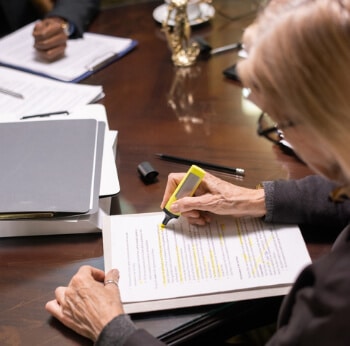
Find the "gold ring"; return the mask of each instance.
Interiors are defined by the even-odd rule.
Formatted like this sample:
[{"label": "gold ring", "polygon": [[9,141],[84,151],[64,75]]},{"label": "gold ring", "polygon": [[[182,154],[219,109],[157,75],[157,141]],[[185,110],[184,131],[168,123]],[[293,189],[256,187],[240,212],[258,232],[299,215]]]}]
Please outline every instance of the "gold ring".
[{"label": "gold ring", "polygon": [[64,33],[67,37],[69,37],[71,33],[70,32],[69,24],[66,22],[65,22],[61,24],[61,27]]},{"label": "gold ring", "polygon": [[114,280],[108,280],[104,281],[104,284],[105,286],[109,284],[113,284],[117,286],[119,289],[118,281]]}]

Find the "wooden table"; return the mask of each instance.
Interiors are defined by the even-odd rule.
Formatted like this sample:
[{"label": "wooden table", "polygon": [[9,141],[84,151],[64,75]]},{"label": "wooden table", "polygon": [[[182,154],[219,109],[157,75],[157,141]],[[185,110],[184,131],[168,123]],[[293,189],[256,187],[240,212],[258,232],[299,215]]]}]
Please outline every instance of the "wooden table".
[{"label": "wooden table", "polygon": [[[195,66],[185,69],[175,68],[171,61],[171,55],[159,24],[152,17],[152,11],[162,2],[156,1],[112,8],[102,11],[92,26],[90,31],[136,39],[139,43],[137,48],[128,55],[87,79],[83,83],[102,85],[107,96],[100,102],[106,106],[110,128],[119,131],[117,165],[121,191],[112,204],[112,213],[147,212],[158,211],[169,172],[187,170],[186,166],[159,160],[153,155],[159,152],[197,159],[219,164],[245,168],[246,174],[242,179],[226,174],[216,173],[221,177],[235,184],[252,188],[261,181],[283,178],[299,178],[310,173],[307,168],[293,157],[284,154],[264,139],[256,135],[257,112],[250,107],[243,98],[241,88],[223,76],[222,70],[237,61],[237,52],[230,52],[199,61]],[[90,345],[91,342],[75,334],[50,317],[44,308],[45,303],[53,297],[56,286],[67,284],[80,265],[87,264],[103,269],[103,252],[101,234],[0,238],[0,265],[1,269],[0,286],[0,345]],[[254,0],[215,0],[216,16],[209,22],[193,28],[192,35],[201,35],[214,47],[239,41],[244,28],[253,20],[256,7]],[[138,177],[137,166],[144,161],[149,161],[159,173],[158,182],[146,186]],[[317,257],[328,250],[329,244],[309,243],[309,247],[312,257]],[[138,320],[141,325],[151,329],[156,336],[159,332],[157,315],[153,315],[145,322]]]}]

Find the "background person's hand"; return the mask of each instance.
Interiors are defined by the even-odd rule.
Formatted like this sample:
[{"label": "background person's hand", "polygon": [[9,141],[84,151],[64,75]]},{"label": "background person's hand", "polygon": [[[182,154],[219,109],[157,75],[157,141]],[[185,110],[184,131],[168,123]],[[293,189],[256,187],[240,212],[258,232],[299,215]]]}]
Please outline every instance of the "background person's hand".
[{"label": "background person's hand", "polygon": [[[206,172],[204,177],[193,197],[185,197],[178,200],[171,205],[171,212],[180,213],[187,218],[190,223],[199,225],[203,225],[211,220],[209,213],[224,215],[230,215],[236,217],[250,216],[257,217],[265,216],[266,211],[264,189],[250,189],[237,186],[216,177]],[[161,206],[162,210],[164,208],[171,195],[185,175],[185,173],[172,173],[168,175],[168,180]]]},{"label": "background person's hand", "polygon": [[63,19],[56,17],[51,17],[37,22],[33,30],[34,43],[34,47],[36,48],[38,56],[43,59],[51,62],[60,58],[64,56],[65,50],[67,43],[68,37],[64,31],[62,26],[66,23]]},{"label": "background person's hand", "polygon": [[[82,266],[79,270],[73,277],[67,287],[58,287],[55,292],[56,299],[48,302],[44,308],[65,325],[79,334],[84,336],[94,341],[96,341],[103,328],[115,317],[124,313],[123,307],[120,298],[120,294],[118,286],[112,282],[118,282],[119,278],[119,271],[114,269],[106,274],[101,270],[88,266]],[[107,280],[111,280],[109,284],[103,285]]]}]

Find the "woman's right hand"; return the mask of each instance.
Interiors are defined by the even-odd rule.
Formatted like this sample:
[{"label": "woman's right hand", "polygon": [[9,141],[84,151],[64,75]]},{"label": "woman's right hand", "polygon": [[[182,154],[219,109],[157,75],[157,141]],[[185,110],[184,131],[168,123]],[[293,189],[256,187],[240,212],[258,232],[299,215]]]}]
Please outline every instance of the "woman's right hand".
[{"label": "woman's right hand", "polygon": [[[193,197],[184,197],[174,202],[171,206],[171,212],[180,213],[188,219],[190,223],[200,225],[210,222],[210,213],[222,215],[230,215],[236,217],[250,216],[257,217],[263,217],[266,213],[264,189],[250,189],[237,186],[214,176],[210,173],[206,172],[204,177]],[[172,194],[186,173],[171,173],[169,175],[161,207],[163,209]]]}]

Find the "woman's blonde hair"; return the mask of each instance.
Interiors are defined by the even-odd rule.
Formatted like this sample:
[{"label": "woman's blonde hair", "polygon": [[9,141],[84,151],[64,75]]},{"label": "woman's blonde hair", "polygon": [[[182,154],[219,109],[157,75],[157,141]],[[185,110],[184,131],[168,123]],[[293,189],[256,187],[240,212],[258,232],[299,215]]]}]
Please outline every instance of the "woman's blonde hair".
[{"label": "woman's blonde hair", "polygon": [[337,157],[338,162],[350,183],[350,161],[348,152],[350,145],[350,0],[275,0],[261,13],[256,21],[247,31],[244,36],[244,43],[248,51],[248,58],[238,64],[238,71],[244,85],[249,88],[262,102],[261,107],[270,113],[277,122],[291,121],[297,124],[301,124],[314,133]]}]

